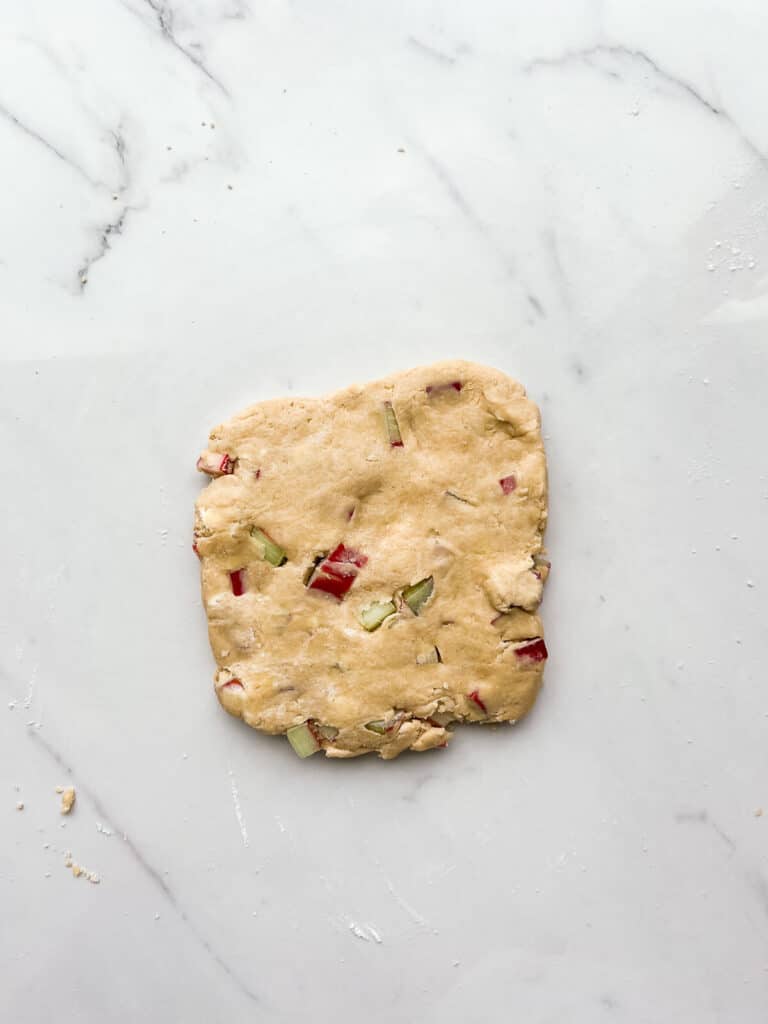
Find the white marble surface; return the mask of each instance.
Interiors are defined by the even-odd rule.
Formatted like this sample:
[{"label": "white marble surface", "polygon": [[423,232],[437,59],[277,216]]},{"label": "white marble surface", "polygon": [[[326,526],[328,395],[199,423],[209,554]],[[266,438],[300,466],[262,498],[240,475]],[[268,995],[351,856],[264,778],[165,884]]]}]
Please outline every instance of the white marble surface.
[{"label": "white marble surface", "polygon": [[[766,341],[768,310],[768,28],[764,0],[473,2],[310,0],[5,0],[0,15],[0,141],[5,179],[0,199],[2,529],[0,769],[0,1015],[7,1024],[347,1020],[458,1023],[762,1024],[768,1017],[768,811]],[[383,762],[299,762],[285,743],[256,735],[217,709],[190,537],[196,457],[210,426],[250,401],[291,392],[311,393],[453,354],[495,364],[523,380],[545,414],[552,487],[550,546],[555,566],[544,608],[551,657],[544,691],[534,715],[516,730],[464,730],[449,751]],[[53,787],[71,781],[79,791],[75,813],[62,821]],[[103,879],[94,886],[64,868],[65,850]]]}]

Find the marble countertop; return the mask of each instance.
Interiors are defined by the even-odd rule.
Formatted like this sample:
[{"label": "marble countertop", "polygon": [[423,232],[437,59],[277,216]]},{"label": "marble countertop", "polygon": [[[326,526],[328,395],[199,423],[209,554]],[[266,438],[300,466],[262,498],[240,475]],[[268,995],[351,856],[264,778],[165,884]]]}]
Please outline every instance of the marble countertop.
[{"label": "marble countertop", "polygon": [[[1,407],[4,500],[0,734],[1,1017],[10,1024],[345,1020],[455,1024],[600,1024],[762,1024],[768,1017],[768,812],[766,340],[768,313],[768,24],[762,2],[558,0],[540,4],[251,0],[7,0],[3,10],[0,117],[5,186],[0,197]],[[463,729],[448,751],[381,762],[298,761],[285,742],[256,735],[218,709],[190,539],[193,501],[202,483],[193,464],[211,426],[252,401],[288,393],[310,394],[453,355],[495,365],[523,381],[543,411],[551,475],[550,549],[554,567],[543,610],[551,661],[536,711],[516,729]],[[76,810],[63,819],[54,788],[76,785]],[[71,875],[67,853],[101,882]]]}]

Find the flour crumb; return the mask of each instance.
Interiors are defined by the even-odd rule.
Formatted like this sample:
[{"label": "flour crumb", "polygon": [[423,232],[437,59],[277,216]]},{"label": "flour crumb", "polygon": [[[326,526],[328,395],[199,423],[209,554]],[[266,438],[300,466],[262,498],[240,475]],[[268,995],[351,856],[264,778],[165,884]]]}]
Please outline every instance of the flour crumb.
[{"label": "flour crumb", "polygon": [[64,787],[58,786],[55,791],[61,795],[60,813],[64,815],[70,814],[75,803],[76,797],[76,792],[74,787]]},{"label": "flour crumb", "polygon": [[19,811],[23,811],[25,806],[23,802],[19,800],[16,804],[16,810]]},{"label": "flour crumb", "polygon": [[98,874],[87,869],[75,861],[73,859],[71,852],[67,852],[65,856],[64,865],[66,868],[71,869],[72,873],[75,878],[85,877],[91,884],[99,884],[101,879]]},{"label": "flour crumb", "polygon": [[764,813],[762,806],[761,808],[757,808],[754,812],[754,816],[757,817],[762,817]]}]

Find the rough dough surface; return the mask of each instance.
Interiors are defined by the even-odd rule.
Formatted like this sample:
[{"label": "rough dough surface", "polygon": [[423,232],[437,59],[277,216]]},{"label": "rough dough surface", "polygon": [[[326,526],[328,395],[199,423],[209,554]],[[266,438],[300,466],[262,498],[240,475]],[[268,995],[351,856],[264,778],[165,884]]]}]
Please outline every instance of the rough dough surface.
[{"label": "rough dough surface", "polygon": [[[195,536],[211,645],[218,667],[214,686],[222,707],[254,728],[278,734],[308,722],[311,742],[333,758],[375,751],[389,759],[406,749],[422,750],[447,744],[453,721],[516,722],[532,707],[541,683],[546,654],[538,611],[548,567],[541,544],[547,516],[547,478],[538,410],[520,385],[497,370],[456,360],[412,370],[316,399],[288,398],[258,403],[215,429],[197,467],[213,476],[196,503]],[[369,606],[390,601],[396,609],[375,630],[365,630],[360,617]],[[402,590],[431,577],[433,591],[414,615]],[[274,541],[279,555],[268,560],[262,534]]]}]

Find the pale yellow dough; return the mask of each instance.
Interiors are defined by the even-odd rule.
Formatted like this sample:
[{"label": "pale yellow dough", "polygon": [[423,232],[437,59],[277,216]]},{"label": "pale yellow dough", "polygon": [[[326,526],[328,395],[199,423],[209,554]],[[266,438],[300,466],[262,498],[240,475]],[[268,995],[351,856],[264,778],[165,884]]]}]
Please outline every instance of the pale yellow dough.
[{"label": "pale yellow dough", "polygon": [[[458,360],[415,369],[322,398],[287,398],[259,403],[213,430],[200,465],[232,469],[210,482],[197,498],[195,534],[211,645],[218,667],[214,685],[223,708],[255,728],[277,734],[308,720],[327,756],[347,757],[373,751],[388,759],[407,749],[421,750],[446,745],[452,721],[516,722],[531,708],[541,684],[544,645],[521,643],[543,635],[537,611],[548,566],[541,553],[547,514],[547,477],[538,410],[519,384],[497,370]],[[341,542],[368,557],[343,601],[304,586],[305,574],[317,555],[333,551]],[[431,575],[435,591],[416,617],[405,605],[373,633],[359,623],[362,610]],[[263,547],[251,537],[251,527],[260,528],[285,550],[287,562],[277,568],[263,558]],[[390,446],[383,403],[392,402],[404,446]],[[244,593],[235,595],[229,573],[239,570]],[[499,480],[515,477],[515,488],[506,494]],[[437,647],[442,662],[426,661]],[[384,722],[384,733],[365,726]]]}]

